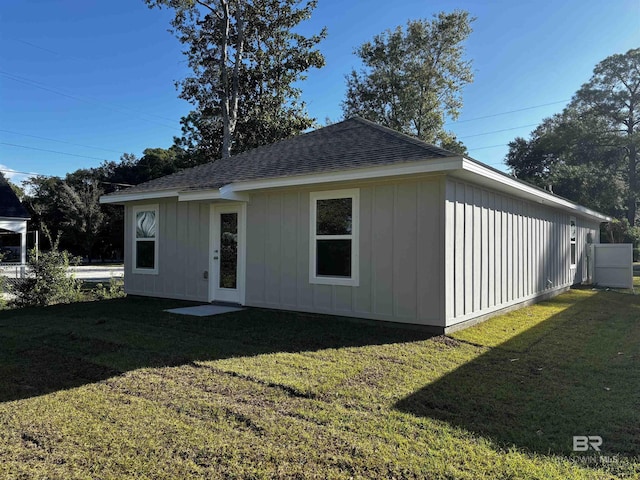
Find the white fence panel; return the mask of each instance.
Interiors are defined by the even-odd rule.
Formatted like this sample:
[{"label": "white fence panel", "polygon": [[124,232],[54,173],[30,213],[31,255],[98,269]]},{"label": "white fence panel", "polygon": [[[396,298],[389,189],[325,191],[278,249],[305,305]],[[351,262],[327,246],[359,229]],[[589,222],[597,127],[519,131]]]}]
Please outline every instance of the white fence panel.
[{"label": "white fence panel", "polygon": [[594,244],[594,283],[600,286],[616,288],[633,288],[633,253],[631,244]]}]

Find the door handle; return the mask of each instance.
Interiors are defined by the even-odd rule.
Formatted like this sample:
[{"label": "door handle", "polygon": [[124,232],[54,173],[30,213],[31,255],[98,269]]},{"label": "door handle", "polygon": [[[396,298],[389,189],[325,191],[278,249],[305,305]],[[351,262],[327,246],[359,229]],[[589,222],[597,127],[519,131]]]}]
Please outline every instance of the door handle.
[{"label": "door handle", "polygon": [[214,260],[218,260],[219,257],[218,256],[214,256],[213,258]]}]

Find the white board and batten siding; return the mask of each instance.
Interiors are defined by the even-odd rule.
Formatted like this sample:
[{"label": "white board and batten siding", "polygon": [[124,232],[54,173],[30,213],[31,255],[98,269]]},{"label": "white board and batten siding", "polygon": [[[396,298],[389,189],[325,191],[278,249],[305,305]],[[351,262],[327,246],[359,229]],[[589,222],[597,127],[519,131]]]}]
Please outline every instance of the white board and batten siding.
[{"label": "white board and batten siding", "polygon": [[572,214],[543,204],[517,198],[449,177],[446,181],[445,215],[446,219],[445,237],[445,314],[447,327],[458,324],[556,292],[587,280],[586,250],[588,238],[594,242],[599,241],[599,223],[576,215],[576,266],[570,266],[570,222]]},{"label": "white board and batten siding", "polygon": [[[208,269],[210,209],[210,204],[195,202],[179,202],[175,199],[167,200],[160,199],[149,202],[128,203],[125,208],[125,238],[127,243],[125,247],[125,290],[128,294],[199,301],[208,301],[208,280],[204,278],[204,271]],[[150,203],[158,205],[158,228],[157,237],[159,252],[157,274],[140,274],[132,272],[132,249],[129,241],[133,238],[133,206],[146,205]]]},{"label": "white board and batten siding", "polygon": [[359,254],[359,286],[346,286],[313,284],[309,282],[310,255],[310,193],[337,188],[328,187],[288,190],[252,194],[247,209],[247,247],[246,304],[250,306],[329,314],[416,324],[444,326],[443,256],[443,176],[422,179],[390,181],[373,184],[352,184],[338,188],[359,188],[360,205]]},{"label": "white board and batten siding", "polygon": [[[451,177],[435,175],[409,179],[392,179],[376,182],[272,190],[252,193],[247,208],[245,305],[250,306],[328,314],[424,325],[443,331],[458,327],[468,322],[543,296],[557,293],[570,286],[587,280],[587,235],[597,244],[599,237],[599,222],[543,204],[514,197]],[[156,274],[133,273],[131,244],[125,248],[125,290],[130,294],[209,302],[209,283],[204,274],[209,268],[210,219],[211,203],[160,198],[153,202],[128,203],[125,209],[125,239],[133,239],[133,208],[151,203],[158,205],[158,270]],[[310,193],[338,188],[359,188],[359,282],[357,286],[315,284],[310,282]],[[570,220],[575,217],[577,230],[575,267],[570,266]]]}]

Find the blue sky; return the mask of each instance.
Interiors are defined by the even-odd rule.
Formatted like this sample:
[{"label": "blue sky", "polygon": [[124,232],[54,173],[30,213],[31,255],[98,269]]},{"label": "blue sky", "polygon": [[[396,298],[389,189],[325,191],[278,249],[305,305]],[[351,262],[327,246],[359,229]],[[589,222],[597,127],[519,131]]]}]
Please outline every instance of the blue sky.
[{"label": "blue sky", "polygon": [[[118,160],[123,152],[140,155],[146,147],[170,147],[174,135],[180,134],[179,119],[191,109],[189,104],[179,99],[173,83],[188,74],[178,41],[167,31],[171,16],[169,11],[149,10],[141,0],[28,0],[4,3],[0,9],[0,168],[60,176],[77,169],[98,166],[102,160]],[[326,57],[326,67],[311,73],[301,86],[310,114],[320,122],[340,119],[345,89],[344,75],[359,65],[353,53],[354,48],[383,30],[407,23],[407,19],[430,18],[437,12],[463,8],[475,16],[474,31],[466,44],[468,58],[472,60],[476,80],[463,91],[464,108],[457,122],[446,125],[466,144],[472,157],[501,169],[508,142],[516,136],[526,136],[544,118],[560,111],[579,87],[588,80],[595,65],[609,55],[640,47],[640,0],[482,1],[353,0],[349,1],[319,0],[313,18],[300,28],[310,34],[326,25],[329,37],[319,46]]]}]

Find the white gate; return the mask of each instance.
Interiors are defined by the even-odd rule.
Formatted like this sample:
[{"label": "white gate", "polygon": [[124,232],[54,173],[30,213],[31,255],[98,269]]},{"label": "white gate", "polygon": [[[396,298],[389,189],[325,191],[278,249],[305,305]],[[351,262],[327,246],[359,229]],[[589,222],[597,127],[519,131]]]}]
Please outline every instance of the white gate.
[{"label": "white gate", "polygon": [[633,259],[632,244],[592,244],[593,250],[593,263],[594,267],[593,276],[593,283],[603,287],[622,288],[633,289]]}]

